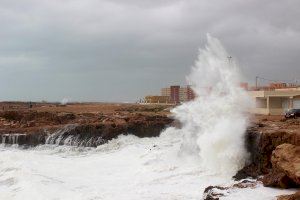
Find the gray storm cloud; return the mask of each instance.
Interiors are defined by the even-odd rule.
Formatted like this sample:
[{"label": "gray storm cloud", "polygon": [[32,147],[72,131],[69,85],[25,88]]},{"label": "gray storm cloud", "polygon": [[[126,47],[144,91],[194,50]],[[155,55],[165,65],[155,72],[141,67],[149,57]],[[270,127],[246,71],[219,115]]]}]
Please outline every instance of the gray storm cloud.
[{"label": "gray storm cloud", "polygon": [[300,4],[298,0],[275,1],[265,0],[242,1],[238,0],[219,1],[215,0],[159,0],[155,1],[145,0],[71,0],[26,0],[22,1],[12,0],[0,0],[0,100],[60,100],[65,97],[80,101],[134,101],[145,95],[158,93],[160,88],[169,84],[185,84],[185,76],[189,71],[197,55],[197,49],[204,44],[206,32],[220,39],[233,56],[238,60],[244,74],[246,81],[253,82],[256,75],[273,79],[300,79],[299,55],[300,49],[300,14],[298,10]]}]

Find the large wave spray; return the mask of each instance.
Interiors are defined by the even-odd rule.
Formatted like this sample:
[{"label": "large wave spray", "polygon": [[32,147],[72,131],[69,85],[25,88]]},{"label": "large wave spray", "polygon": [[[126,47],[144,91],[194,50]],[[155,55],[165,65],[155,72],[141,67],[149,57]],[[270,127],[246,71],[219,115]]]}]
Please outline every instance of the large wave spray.
[{"label": "large wave spray", "polygon": [[181,105],[172,110],[173,114],[182,124],[181,131],[184,137],[180,153],[199,154],[202,165],[202,169],[214,173],[226,175],[233,175],[238,170],[243,167],[247,159],[247,153],[244,143],[244,135],[247,125],[247,117],[245,113],[247,109],[252,103],[246,91],[240,87],[240,74],[237,66],[218,40],[208,35],[207,38],[208,42],[205,48],[200,50],[198,59],[192,69],[191,74],[187,77],[188,81],[192,86],[197,96],[195,100]]}]

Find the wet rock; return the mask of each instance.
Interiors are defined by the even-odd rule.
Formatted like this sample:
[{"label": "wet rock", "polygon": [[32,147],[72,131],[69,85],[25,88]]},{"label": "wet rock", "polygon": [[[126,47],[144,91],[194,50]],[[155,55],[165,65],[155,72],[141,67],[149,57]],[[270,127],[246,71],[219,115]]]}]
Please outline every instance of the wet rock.
[{"label": "wet rock", "polygon": [[[264,122],[262,119],[259,123],[253,124],[247,129],[246,133],[245,144],[248,151],[251,154],[250,159],[250,163],[247,165],[234,176],[235,180],[240,180],[244,178],[251,177],[255,178],[261,175],[270,173],[272,169],[272,165],[271,160],[273,150],[278,146],[285,143],[292,144],[300,147],[300,131],[299,126],[295,125],[294,128],[288,128],[292,126],[291,125],[289,120],[286,122],[277,122],[273,124],[268,121]],[[265,123],[261,126],[260,123]],[[270,124],[264,124],[268,122]]]},{"label": "wet rock", "polygon": [[221,197],[230,195],[230,193],[234,192],[234,189],[239,188],[252,188],[256,187],[257,183],[257,181],[255,180],[249,180],[245,179],[230,186],[210,186],[204,189],[203,198],[205,200],[219,200],[220,198]]},{"label": "wet rock", "polygon": [[4,134],[0,135],[0,143],[4,144],[8,144],[11,145],[16,144],[26,146],[35,146],[39,144],[45,144],[46,139],[47,137],[47,133],[42,131],[38,132],[34,133],[36,134],[18,134],[20,133]]},{"label": "wet rock", "polygon": [[249,164],[251,165],[248,165],[243,168],[236,173],[237,174],[233,176],[233,178],[236,182],[237,181],[249,178],[255,178],[255,179],[259,177],[260,175],[259,169],[258,169],[257,165],[253,164]]},{"label": "wet rock", "polygon": [[204,192],[203,197],[204,200],[219,200],[220,197],[225,196],[226,192],[229,188],[228,187],[214,186],[210,186],[206,188],[205,188]]},{"label": "wet rock", "polygon": [[284,195],[278,196],[277,200],[300,200],[300,191],[299,191],[294,194],[288,195]]},{"label": "wet rock", "polygon": [[284,144],[280,145],[273,151],[271,160],[273,169],[272,170],[269,174],[264,177],[263,182],[265,186],[270,186],[284,188],[288,188],[293,187],[300,186],[300,146],[296,146],[291,144]]},{"label": "wet rock", "polygon": [[264,186],[269,187],[274,187],[285,188],[296,187],[296,184],[283,172],[275,170],[272,170],[269,174],[265,175],[262,180],[264,185]]},{"label": "wet rock", "polygon": [[258,182],[254,180],[250,180],[244,179],[246,180],[243,180],[237,183],[233,184],[232,188],[252,188],[256,187],[257,183]]},{"label": "wet rock", "polygon": [[[26,126],[19,126],[13,129],[12,127],[0,129],[0,143],[26,145],[33,146],[46,143],[51,144],[95,147],[104,143],[122,134],[126,135],[131,134],[140,137],[154,137],[159,136],[162,130],[172,123],[173,120],[163,115],[154,115],[132,114],[124,116],[118,115],[110,115],[104,116],[105,120],[99,121],[98,118],[100,116],[94,114],[88,115],[84,114],[82,118],[77,119],[77,117],[69,114],[58,115],[57,118],[41,112],[39,115],[40,116],[39,120],[32,120],[32,117],[27,117],[32,121],[27,121]],[[61,124],[75,119],[79,123],[71,124]],[[48,119],[48,125],[44,125],[41,121],[43,119]],[[53,124],[52,124],[53,119],[60,119]],[[124,120],[125,117],[128,120]]]}]

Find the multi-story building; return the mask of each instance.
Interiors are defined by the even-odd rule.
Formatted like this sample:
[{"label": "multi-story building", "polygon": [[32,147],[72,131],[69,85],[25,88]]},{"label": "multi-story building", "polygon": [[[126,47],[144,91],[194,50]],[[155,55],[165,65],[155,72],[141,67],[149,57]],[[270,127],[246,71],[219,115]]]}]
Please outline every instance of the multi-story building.
[{"label": "multi-story building", "polygon": [[170,86],[170,93],[171,101],[177,104],[178,103],[180,102],[180,96],[179,92],[180,90],[180,86],[176,85],[177,86]]},{"label": "multi-story building", "polygon": [[161,91],[161,96],[169,96],[171,100],[173,103],[177,103],[189,101],[195,98],[195,96],[194,92],[190,86],[185,87],[175,86],[171,86],[167,88],[162,88]]},{"label": "multi-story building", "polygon": [[169,86],[168,88],[162,88],[161,91],[161,96],[169,96],[170,98],[171,94],[171,90]]}]

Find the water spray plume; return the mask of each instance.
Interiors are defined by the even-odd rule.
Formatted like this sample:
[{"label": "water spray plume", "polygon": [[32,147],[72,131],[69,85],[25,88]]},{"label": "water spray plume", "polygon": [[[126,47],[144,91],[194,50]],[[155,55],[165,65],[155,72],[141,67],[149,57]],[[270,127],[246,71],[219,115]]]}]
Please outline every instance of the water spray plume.
[{"label": "water spray plume", "polygon": [[252,105],[252,101],[245,90],[240,87],[240,75],[238,67],[232,59],[228,59],[228,54],[218,39],[207,35],[207,44],[204,49],[200,49],[198,58],[190,74],[187,78],[197,96],[193,101],[185,103],[172,110],[173,115],[182,123],[181,131],[184,137],[181,149],[181,153],[186,154],[193,154],[200,157],[201,165],[202,169],[212,173],[228,175],[232,175],[242,168],[247,160],[248,156],[244,143],[244,136],[248,121],[246,113],[248,108]]}]

